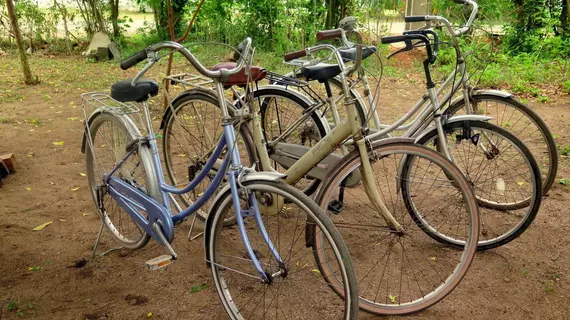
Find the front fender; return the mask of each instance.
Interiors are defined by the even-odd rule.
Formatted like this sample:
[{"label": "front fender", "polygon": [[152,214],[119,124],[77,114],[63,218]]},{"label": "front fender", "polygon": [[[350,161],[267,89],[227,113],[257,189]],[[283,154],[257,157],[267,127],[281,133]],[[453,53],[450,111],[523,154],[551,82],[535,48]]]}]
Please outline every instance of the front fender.
[{"label": "front fender", "polygon": [[[212,203],[211,209],[208,213],[208,217],[206,221],[204,232],[205,249],[206,263],[209,268],[211,266],[209,261],[211,261],[209,252],[209,248],[210,238],[212,235],[212,229],[214,225],[215,215],[216,211],[218,210],[222,200],[226,197],[231,196],[230,189],[230,185],[226,184],[217,195]],[[253,172],[244,175],[241,179],[241,183],[253,181],[257,181],[261,180],[268,181],[276,181],[284,179],[286,175],[276,172]]]},{"label": "front fender", "polygon": [[472,98],[477,101],[477,96],[487,95],[488,96],[497,96],[503,98],[509,98],[513,96],[513,94],[508,92],[498,90],[486,89],[479,89],[481,90],[476,90],[471,93]]},{"label": "front fender", "polygon": [[[479,115],[460,115],[456,116],[453,116],[447,119],[442,125],[445,127],[445,125],[458,122],[469,121],[488,121],[492,119],[492,117]],[[421,141],[423,137],[436,128],[434,127],[436,126],[430,126],[427,128],[418,135],[415,140],[417,142]]]}]

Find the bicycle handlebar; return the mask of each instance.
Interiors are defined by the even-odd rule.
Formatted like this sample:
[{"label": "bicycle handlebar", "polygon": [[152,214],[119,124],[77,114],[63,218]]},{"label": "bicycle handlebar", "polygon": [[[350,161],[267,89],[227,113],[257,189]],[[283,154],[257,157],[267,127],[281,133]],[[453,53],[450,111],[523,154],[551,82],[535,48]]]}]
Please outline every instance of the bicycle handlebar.
[{"label": "bicycle handlebar", "polygon": [[288,62],[295,59],[307,56],[307,50],[303,49],[298,51],[288,53],[284,55],[284,59],[287,63]]},{"label": "bicycle handlebar", "polygon": [[146,49],[144,49],[132,55],[125,59],[125,60],[121,61],[120,66],[122,70],[126,70],[146,59],[147,59],[147,53]]},{"label": "bicycle handlebar", "polygon": [[420,22],[424,21],[428,22],[433,21],[438,21],[442,23],[446,26],[450,33],[453,37],[457,37],[462,35],[468,32],[471,28],[471,26],[477,15],[478,11],[478,4],[473,0],[455,0],[453,1],[460,4],[469,5],[472,7],[471,13],[465,25],[455,31],[449,20],[443,17],[439,16],[433,16],[429,15],[421,16],[407,16],[404,18],[405,22]]},{"label": "bicycle handlebar", "polygon": [[319,31],[316,35],[317,40],[320,41],[332,39],[341,37],[342,35],[342,29],[338,28],[340,29],[335,29]]},{"label": "bicycle handlebar", "polygon": [[[133,84],[137,82],[152,65],[159,60],[157,52],[164,49],[169,49],[180,52],[196,69],[201,74],[206,77],[214,79],[222,79],[237,73],[245,66],[246,60],[251,50],[252,39],[248,37],[238,46],[243,47],[241,57],[237,62],[236,67],[230,70],[224,69],[217,70],[215,71],[209,70],[200,63],[188,49],[179,43],[171,41],[166,41],[154,44],[128,58],[121,63],[121,67],[125,70],[133,66],[146,58],[150,60],[145,67],[136,75],[132,82]],[[147,56],[143,59],[143,53]]]}]

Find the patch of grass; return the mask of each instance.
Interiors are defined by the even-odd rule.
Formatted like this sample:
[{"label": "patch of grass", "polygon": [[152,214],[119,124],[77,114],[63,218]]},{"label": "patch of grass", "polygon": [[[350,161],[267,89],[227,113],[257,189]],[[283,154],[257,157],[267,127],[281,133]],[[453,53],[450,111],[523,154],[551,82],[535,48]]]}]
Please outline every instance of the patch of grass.
[{"label": "patch of grass", "polygon": [[559,184],[566,185],[564,186],[570,187],[570,179],[564,178],[560,179],[559,180]]},{"label": "patch of grass", "polygon": [[14,311],[18,309],[18,302],[14,301],[10,301],[7,306],[8,311]]},{"label": "patch of grass", "polygon": [[550,101],[549,97],[547,96],[539,95],[538,98],[538,102],[542,103],[546,103]]},{"label": "patch of grass", "polygon": [[10,119],[6,118],[0,118],[0,124],[6,124],[10,123]]},{"label": "patch of grass", "polygon": [[570,146],[567,146],[560,149],[560,154],[566,156],[570,154]]},{"label": "patch of grass", "polygon": [[191,293],[196,293],[202,290],[207,288],[208,286],[206,284],[203,284],[199,285],[191,287],[190,292]]},{"label": "patch of grass", "polygon": [[563,91],[569,94],[570,94],[570,80],[567,80],[562,83],[562,87]]},{"label": "patch of grass", "polygon": [[544,288],[546,294],[551,294],[553,292],[554,288],[554,280],[553,282],[552,280],[547,282]]},{"label": "patch of grass", "polygon": [[36,118],[31,118],[33,119],[27,119],[23,120],[27,123],[30,123],[34,125],[35,128],[37,128],[41,126],[42,125],[42,121],[40,119]]}]

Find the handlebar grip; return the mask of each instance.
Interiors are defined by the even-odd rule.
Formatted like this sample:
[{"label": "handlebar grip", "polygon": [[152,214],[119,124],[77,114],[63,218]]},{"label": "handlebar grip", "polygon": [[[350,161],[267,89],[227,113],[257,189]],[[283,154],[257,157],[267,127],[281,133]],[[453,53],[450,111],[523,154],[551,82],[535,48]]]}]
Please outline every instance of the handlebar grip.
[{"label": "handlebar grip", "polygon": [[284,60],[287,62],[297,58],[305,57],[307,54],[305,49],[304,49],[297,51],[288,53],[284,55]]},{"label": "handlebar grip", "polygon": [[319,31],[316,36],[317,40],[319,41],[337,38],[341,37],[342,33],[342,29],[334,29],[330,30],[327,30]]},{"label": "handlebar grip", "polygon": [[426,16],[408,16],[404,17],[405,22],[421,22],[426,21]]},{"label": "handlebar grip", "polygon": [[147,59],[147,53],[146,49],[143,49],[127,58],[120,63],[120,66],[122,70],[126,70],[146,59]]},{"label": "handlebar grip", "polygon": [[381,38],[381,43],[384,44],[389,44],[393,43],[406,41],[408,38],[405,36],[387,36]]}]

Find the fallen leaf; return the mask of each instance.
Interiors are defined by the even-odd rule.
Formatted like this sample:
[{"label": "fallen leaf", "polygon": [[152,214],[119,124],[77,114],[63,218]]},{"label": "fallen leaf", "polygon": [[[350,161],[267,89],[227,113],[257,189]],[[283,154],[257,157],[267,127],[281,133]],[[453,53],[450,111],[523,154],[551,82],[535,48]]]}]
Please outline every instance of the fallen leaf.
[{"label": "fallen leaf", "polygon": [[428,259],[435,261],[436,259],[436,257],[431,257]]},{"label": "fallen leaf", "polygon": [[49,130],[47,131],[45,132],[48,133],[49,133],[53,130]]},{"label": "fallen leaf", "polygon": [[77,188],[73,188],[70,190],[74,192],[80,189],[80,187],[75,187]]},{"label": "fallen leaf", "polygon": [[518,181],[516,182],[520,185],[518,186],[522,186],[526,183],[523,181]]},{"label": "fallen leaf", "polygon": [[35,154],[32,152],[31,152],[26,155],[29,157],[33,157]]},{"label": "fallen leaf", "polygon": [[100,148],[103,148],[107,145],[104,144],[100,146],[102,147]]},{"label": "fallen leaf", "polygon": [[49,221],[36,227],[31,230],[35,231],[38,231],[43,229],[53,223],[53,221]]},{"label": "fallen leaf", "polygon": [[32,188],[28,187],[24,188],[28,191],[32,191]]},{"label": "fallen leaf", "polygon": [[55,185],[55,183],[50,181],[49,183],[52,185]]},{"label": "fallen leaf", "polygon": [[181,157],[186,157],[186,154],[184,153],[182,153],[177,156]]},{"label": "fallen leaf", "polygon": [[33,129],[28,130],[31,132],[36,131]]},{"label": "fallen leaf", "polygon": [[397,296],[392,296],[391,294],[388,296],[391,303],[395,304],[396,302],[396,300]]},{"label": "fallen leaf", "polygon": [[85,216],[89,215],[89,213],[83,213],[83,216]]},{"label": "fallen leaf", "polygon": [[67,220],[65,219],[59,219],[60,222],[67,222]]},{"label": "fallen leaf", "polygon": [[312,269],[311,271],[320,275],[322,273],[317,269]]},{"label": "fallen leaf", "polygon": [[83,177],[84,177],[88,176],[84,173],[80,172],[79,174]]},{"label": "fallen leaf", "polygon": [[147,315],[148,318],[151,318],[153,315],[152,311],[151,313],[150,311]]},{"label": "fallen leaf", "polygon": [[28,270],[31,271],[37,271],[42,267],[38,266],[33,266],[35,267],[28,267]]},{"label": "fallen leaf", "polygon": [[69,117],[68,120],[75,121],[79,120],[78,119],[77,117]]},{"label": "fallen leaf", "polygon": [[60,142],[51,142],[55,145],[60,146],[64,145],[64,142],[62,141],[58,141]]}]

